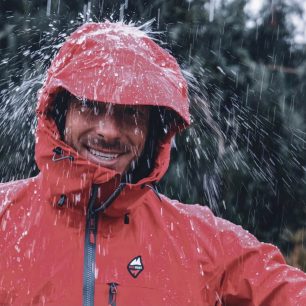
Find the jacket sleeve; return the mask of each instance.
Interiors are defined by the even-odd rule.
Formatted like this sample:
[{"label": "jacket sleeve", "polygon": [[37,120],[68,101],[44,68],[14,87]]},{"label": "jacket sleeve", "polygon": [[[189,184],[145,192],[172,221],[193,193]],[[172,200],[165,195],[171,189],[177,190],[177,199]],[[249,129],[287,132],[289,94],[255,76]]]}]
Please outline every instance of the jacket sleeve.
[{"label": "jacket sleeve", "polygon": [[219,264],[224,266],[224,270],[221,281],[220,293],[222,305],[231,306],[306,306],[306,274],[296,268],[286,265],[285,261],[278,248],[270,244],[261,243],[253,236],[239,226],[234,225],[224,220],[217,218],[217,223],[221,239],[223,256]]}]

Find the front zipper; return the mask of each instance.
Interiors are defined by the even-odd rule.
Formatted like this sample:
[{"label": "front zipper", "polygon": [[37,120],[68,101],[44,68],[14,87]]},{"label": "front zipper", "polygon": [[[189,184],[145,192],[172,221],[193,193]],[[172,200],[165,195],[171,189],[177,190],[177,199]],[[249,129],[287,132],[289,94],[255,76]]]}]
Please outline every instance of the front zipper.
[{"label": "front zipper", "polygon": [[109,283],[109,296],[108,305],[111,306],[116,306],[116,299],[118,291],[118,284],[113,282],[111,283]]},{"label": "front zipper", "polygon": [[[92,193],[89,201],[86,219],[85,237],[84,252],[84,261],[83,284],[83,306],[94,306],[95,280],[96,247],[96,242],[97,230],[99,214],[105,211],[112,203],[117,197],[126,185],[125,183],[121,183],[114,192],[110,195],[108,199],[97,208],[94,207],[98,192],[98,185],[92,185]],[[114,296],[114,301],[109,305],[114,306],[116,305],[116,292],[111,293],[113,298]],[[117,290],[117,283],[111,283],[113,284],[112,288]]]},{"label": "front zipper", "polygon": [[94,300],[95,278],[95,270],[96,244],[96,240],[98,220],[99,213],[94,212],[94,207],[95,201],[97,197],[98,185],[93,185],[92,195],[89,201],[86,224],[85,235],[84,258],[84,263],[83,286],[83,306],[94,306]]}]

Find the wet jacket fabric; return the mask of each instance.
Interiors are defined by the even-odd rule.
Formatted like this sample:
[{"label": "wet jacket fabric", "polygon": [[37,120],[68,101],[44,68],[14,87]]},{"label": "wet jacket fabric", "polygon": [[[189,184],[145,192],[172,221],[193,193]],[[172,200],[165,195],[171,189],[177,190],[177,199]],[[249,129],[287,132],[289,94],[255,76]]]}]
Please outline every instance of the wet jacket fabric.
[{"label": "wet jacket fabric", "polygon": [[[120,24],[105,23],[97,24],[91,23],[83,26],[68,38],[53,61],[39,96],[36,150],[36,160],[41,172],[37,177],[0,185],[0,305],[102,305],[133,306],[137,305],[246,306],[289,306],[306,305],[306,275],[299,270],[286,265],[282,256],[276,247],[258,242],[253,236],[238,226],[214,216],[207,207],[196,205],[185,205],[159,194],[153,187],[164,175],[169,163],[171,137],[189,124],[187,85],[175,60],[138,29]],[[93,164],[78,155],[76,151],[62,141],[54,121],[48,113],[56,94],[64,88],[74,95],[103,103],[160,106],[173,111],[182,119],[173,124],[167,135],[158,145],[158,152],[152,173],[135,184],[122,183],[117,172]]]}]

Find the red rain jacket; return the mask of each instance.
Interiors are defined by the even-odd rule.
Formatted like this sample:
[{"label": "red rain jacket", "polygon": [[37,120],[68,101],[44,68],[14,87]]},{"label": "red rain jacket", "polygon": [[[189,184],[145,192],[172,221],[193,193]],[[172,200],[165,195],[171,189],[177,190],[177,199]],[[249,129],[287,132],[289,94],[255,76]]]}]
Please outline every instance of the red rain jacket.
[{"label": "red rain jacket", "polygon": [[[92,305],[133,306],[137,305],[198,306],[230,305],[235,306],[291,306],[306,306],[306,278],[304,273],[287,265],[276,247],[258,242],[254,237],[240,227],[214,216],[208,208],[195,205],[185,205],[157,194],[151,184],[161,179],[169,164],[171,136],[189,122],[187,85],[175,60],[138,29],[120,24],[105,23],[97,24],[91,23],[83,26],[71,35],[64,44],[49,69],[45,83],[39,97],[36,160],[41,172],[37,177],[4,184],[0,188],[0,305],[52,305],[61,306]],[[134,184],[118,184],[118,173],[90,163],[61,141],[55,123],[48,113],[56,94],[64,88],[76,96],[98,101],[122,104],[163,106],[176,112],[182,119],[181,126],[174,127],[159,145],[154,169],[149,176]]]}]

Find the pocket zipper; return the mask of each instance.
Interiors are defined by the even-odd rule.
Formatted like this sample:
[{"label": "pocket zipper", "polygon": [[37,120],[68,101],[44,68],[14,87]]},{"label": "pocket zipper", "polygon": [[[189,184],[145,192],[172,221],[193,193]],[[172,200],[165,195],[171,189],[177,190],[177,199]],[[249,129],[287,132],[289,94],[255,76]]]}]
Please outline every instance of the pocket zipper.
[{"label": "pocket zipper", "polygon": [[109,286],[109,300],[108,302],[109,306],[116,306],[116,299],[118,291],[118,283],[115,283],[113,282],[108,284]]}]

